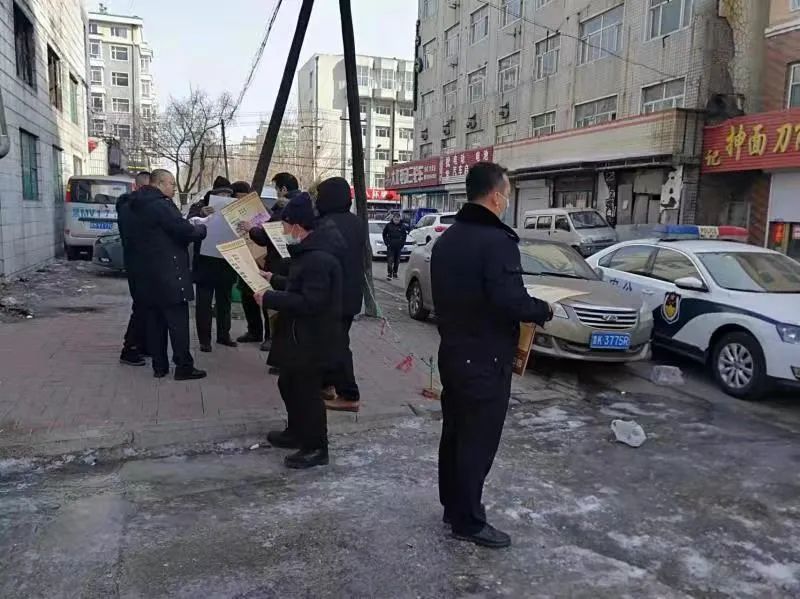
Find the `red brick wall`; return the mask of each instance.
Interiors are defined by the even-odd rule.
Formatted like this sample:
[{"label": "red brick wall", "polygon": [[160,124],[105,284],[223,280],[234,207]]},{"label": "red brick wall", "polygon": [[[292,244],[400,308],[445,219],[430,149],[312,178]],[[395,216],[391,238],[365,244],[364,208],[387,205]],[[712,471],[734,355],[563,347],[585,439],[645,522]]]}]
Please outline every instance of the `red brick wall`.
[{"label": "red brick wall", "polygon": [[770,111],[786,109],[787,105],[789,66],[794,63],[800,63],[800,29],[765,39],[765,67],[763,87],[763,111]]}]

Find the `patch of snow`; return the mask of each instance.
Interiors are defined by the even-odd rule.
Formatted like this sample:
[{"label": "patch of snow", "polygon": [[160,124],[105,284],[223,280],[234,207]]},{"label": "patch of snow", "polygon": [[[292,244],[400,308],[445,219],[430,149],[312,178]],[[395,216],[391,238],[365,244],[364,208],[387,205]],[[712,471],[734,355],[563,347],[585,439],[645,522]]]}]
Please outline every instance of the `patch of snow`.
[{"label": "patch of snow", "polygon": [[647,535],[633,535],[629,536],[616,532],[611,532],[607,535],[620,546],[624,549],[629,550],[639,549],[640,548],[647,545],[651,545],[651,537]]},{"label": "patch of snow", "polygon": [[682,559],[689,573],[693,578],[700,579],[707,579],[710,575],[713,569],[713,564],[698,552],[692,549],[687,549]]},{"label": "patch of snow", "polygon": [[800,581],[797,574],[800,573],[800,564],[794,563],[784,563],[774,562],[769,564],[750,559],[747,563],[752,569],[768,581],[774,584],[783,585],[797,585]]}]

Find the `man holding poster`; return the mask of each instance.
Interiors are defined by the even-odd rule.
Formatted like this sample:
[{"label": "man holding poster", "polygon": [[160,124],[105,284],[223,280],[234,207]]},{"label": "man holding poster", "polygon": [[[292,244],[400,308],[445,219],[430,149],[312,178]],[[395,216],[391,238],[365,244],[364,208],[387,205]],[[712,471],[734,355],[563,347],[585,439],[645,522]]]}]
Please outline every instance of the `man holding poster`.
[{"label": "man holding poster", "polygon": [[320,392],[324,372],[336,361],[341,352],[342,269],[331,248],[344,247],[344,240],[334,226],[314,231],[315,215],[310,196],[304,193],[290,200],[282,212],[283,226],[291,257],[288,278],[268,272],[265,277],[274,290],[255,293],[256,300],[263,306],[279,313],[268,364],[280,370],[278,386],[287,411],[288,426],[284,431],[271,431],[267,437],[272,446],[299,450],[285,459],[285,466],[300,469],[329,464],[326,411]]}]

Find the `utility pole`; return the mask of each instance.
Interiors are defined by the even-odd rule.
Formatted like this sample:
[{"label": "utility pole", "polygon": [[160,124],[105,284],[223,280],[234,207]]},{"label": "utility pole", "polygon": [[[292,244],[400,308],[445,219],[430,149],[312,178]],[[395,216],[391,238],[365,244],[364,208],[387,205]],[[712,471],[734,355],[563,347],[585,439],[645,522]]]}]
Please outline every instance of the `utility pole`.
[{"label": "utility pole", "polygon": [[356,56],[351,5],[350,0],[339,0],[344,54],[349,121],[352,149],[353,183],[357,214],[362,218],[365,246],[363,254],[364,258],[364,283],[365,311],[368,316],[376,317],[378,313],[372,276],[372,254],[369,237],[365,175],[364,170],[364,151],[361,133],[360,117],[355,119],[354,115],[360,115],[360,106],[357,76]]},{"label": "utility pole", "polygon": [[303,0],[295,32],[290,49],[276,100],[275,107],[272,113],[267,131],[252,182],[252,188],[260,194],[263,188],[274,151],[279,131],[285,112],[300,54],[314,3],[314,0]]},{"label": "utility pole", "polygon": [[226,179],[230,180],[228,160],[227,149],[226,133],[225,126],[225,120],[221,118],[221,131],[223,147],[223,152],[225,172]]}]

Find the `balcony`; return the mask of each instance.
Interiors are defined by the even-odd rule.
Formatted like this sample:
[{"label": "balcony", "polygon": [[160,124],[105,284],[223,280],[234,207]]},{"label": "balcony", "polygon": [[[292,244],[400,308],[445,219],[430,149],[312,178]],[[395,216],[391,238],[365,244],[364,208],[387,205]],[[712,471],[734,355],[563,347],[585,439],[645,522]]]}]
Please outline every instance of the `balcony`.
[{"label": "balcony", "polygon": [[394,89],[388,89],[380,87],[375,87],[372,91],[372,95],[373,99],[380,100],[395,100],[395,93],[396,93]]},{"label": "balcony", "polygon": [[587,128],[569,130],[538,138],[532,138],[495,145],[495,159],[509,170],[519,172],[541,173],[558,170],[568,166],[579,167],[612,163],[635,165],[699,163],[702,149],[702,136],[703,118],[700,113],[681,109],[675,109],[622,119]]}]

